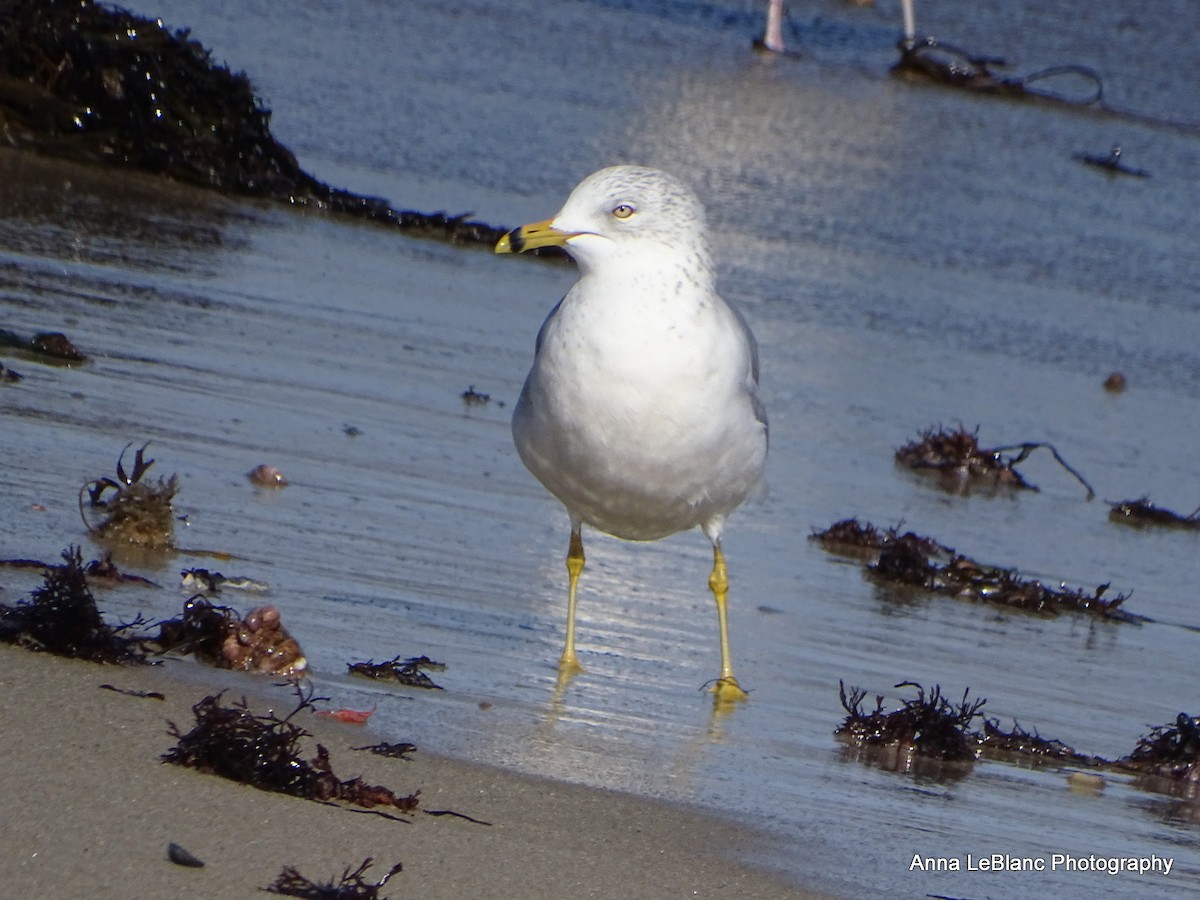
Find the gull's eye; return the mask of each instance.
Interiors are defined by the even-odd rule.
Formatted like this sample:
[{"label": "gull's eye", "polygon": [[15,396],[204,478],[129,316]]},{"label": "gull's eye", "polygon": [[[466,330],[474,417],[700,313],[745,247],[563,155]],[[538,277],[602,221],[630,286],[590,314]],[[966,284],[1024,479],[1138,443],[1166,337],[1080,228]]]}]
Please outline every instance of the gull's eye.
[{"label": "gull's eye", "polygon": [[626,204],[622,204],[615,207],[612,211],[612,215],[618,219],[624,220],[629,218],[634,215],[635,211],[633,206]]}]

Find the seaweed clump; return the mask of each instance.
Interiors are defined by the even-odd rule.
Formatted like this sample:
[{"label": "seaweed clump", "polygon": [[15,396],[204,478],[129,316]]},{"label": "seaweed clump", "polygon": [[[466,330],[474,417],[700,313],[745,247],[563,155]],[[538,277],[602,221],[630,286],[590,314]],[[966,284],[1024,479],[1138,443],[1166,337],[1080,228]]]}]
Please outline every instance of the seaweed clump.
[{"label": "seaweed clump", "polygon": [[112,551],[106,551],[102,559],[90,561],[85,567],[85,573],[91,581],[111,586],[119,584],[133,583],[149,587],[158,587],[153,581],[142,576],[120,571],[113,559]]},{"label": "seaweed clump", "polygon": [[[148,443],[136,451],[132,472],[126,472],[123,463],[125,453],[131,445],[127,444],[119,456],[116,467],[117,478],[102,477],[85,483],[79,491],[80,515],[90,534],[102,540],[139,545],[152,548],[169,549],[174,545],[174,515],[172,500],[178,490],[177,476],[173,474],[167,479],[160,478],[155,482],[141,480],[156,460],[143,457]],[[83,503],[85,493],[88,499],[86,509],[103,512],[98,522],[91,521]]]},{"label": "seaweed clump", "polygon": [[1193,799],[1200,795],[1200,717],[1193,717],[1181,712],[1173,724],[1154,727],[1150,733],[1140,739],[1136,748],[1127,756],[1117,761],[1116,766],[1159,780],[1150,786],[1164,788],[1166,792],[1181,794]]},{"label": "seaweed clump", "polygon": [[307,661],[299,644],[282,626],[280,609],[271,605],[253,608],[244,618],[233,608],[215,604],[198,595],[186,600],[180,616],[160,623],[157,644],[162,652],[192,653],[201,662],[221,668],[292,678],[297,677],[307,669]]},{"label": "seaweed clump", "polygon": [[1151,503],[1147,496],[1136,500],[1128,500],[1110,504],[1109,519],[1114,522],[1137,527],[1163,527],[1187,530],[1200,530],[1200,508],[1185,517],[1173,511]]},{"label": "seaweed clump", "polygon": [[[986,700],[969,700],[969,689],[964,691],[962,700],[955,705],[946,699],[937,684],[928,693],[916,682],[904,682],[895,686],[916,688],[917,696],[890,712],[883,711],[883,697],[877,694],[875,710],[865,713],[862,706],[867,691],[857,688],[839,687],[841,702],[848,715],[835,734],[861,747],[879,752],[876,759],[890,768],[898,768],[916,760],[940,762],[973,762],[981,753],[994,757],[1016,759],[1037,764],[1069,764],[1090,767],[1120,766],[1100,757],[1083,754],[1059,740],[1043,738],[1035,731],[1027,731],[1014,721],[1012,729],[1005,731],[997,720],[982,715]],[[977,718],[982,720],[982,731],[973,729],[972,722]]]},{"label": "seaweed clump", "polygon": [[[1104,93],[1101,77],[1091,68],[1076,64],[1057,65],[1025,76],[1001,76],[993,68],[1007,66],[1004,58],[979,55],[931,37],[917,38],[908,35],[898,43],[900,57],[891,70],[893,75],[942,85],[981,94],[1017,99],[1033,99],[1075,106],[1089,106],[1100,102]],[[1063,76],[1074,76],[1076,80],[1090,82],[1091,93],[1070,97],[1033,86],[1045,80]]]},{"label": "seaweed clump", "polygon": [[1120,609],[1128,594],[1105,597],[1110,584],[1101,584],[1091,593],[1064,586],[1052,588],[1035,579],[1022,579],[1015,570],[981,564],[927,537],[910,532],[900,535],[894,528],[883,532],[870,523],[860,524],[856,518],[837,522],[826,531],[813,533],[810,537],[836,552],[848,547],[857,555],[867,557],[866,569],[873,577],[887,583],[904,585],[947,596],[999,605],[1038,614],[1054,616],[1069,612],[1082,613],[1113,621],[1142,622],[1149,620]]},{"label": "seaweed clump", "polygon": [[383,663],[376,663],[372,660],[348,664],[349,674],[379,680],[393,680],[407,686],[429,689],[443,690],[423,670],[428,669],[441,671],[445,669],[445,665],[434,661],[425,656],[410,658],[402,661],[399,655]]},{"label": "seaweed clump", "polygon": [[[109,586],[132,583],[150,587],[158,587],[153,581],[139,575],[121,572],[113,561],[111,552],[106,552],[103,559],[90,561],[82,568],[89,581]],[[0,566],[24,569],[40,569],[47,570],[63,568],[61,566],[34,559],[15,558],[0,558]]]},{"label": "seaweed clump", "polygon": [[483,392],[476,391],[473,384],[459,395],[465,406],[485,406],[491,401],[491,395]]},{"label": "seaweed clump", "polygon": [[845,683],[839,682],[840,699],[848,716],[834,733],[862,746],[886,748],[897,753],[900,758],[918,757],[945,762],[970,762],[976,759],[975,740],[969,726],[987,701],[968,699],[969,689],[964,692],[962,700],[956,705],[946,700],[937,684],[927,695],[922,685],[912,682],[897,683],[896,688],[915,687],[918,695],[891,712],[884,712],[882,695],[876,696],[876,707],[871,713],[864,712],[862,706],[867,691],[857,688],[846,689]]},{"label": "seaweed clump", "polygon": [[[1063,765],[1137,774],[1137,786],[1192,801],[1200,798],[1200,719],[1181,712],[1173,723],[1152,728],[1130,754],[1115,761],[1079,752],[1065,743],[1024,729],[1015,720],[1010,731],[1002,728],[998,720],[982,715],[986,700],[969,700],[969,688],[957,704],[947,701],[936,684],[928,693],[916,682],[901,682],[896,688],[915,688],[918,695],[895,710],[884,711],[882,695],[877,695],[874,711],[864,711],[865,690],[839,682],[840,699],[847,716],[834,734],[863,751],[867,759],[888,770],[915,770],[930,774],[952,775],[963,770],[930,768],[941,763],[969,763],[981,756],[1036,765]],[[982,731],[971,728],[976,717],[982,720]]]},{"label": "seaweed clump", "polygon": [[[1096,495],[1093,488],[1078,472],[1067,463],[1053,446],[1044,442],[1028,442],[991,448],[980,448],[976,431],[970,433],[961,425],[956,431],[949,431],[941,427],[924,431],[917,440],[909,442],[895,452],[895,462],[913,470],[929,470],[939,474],[944,489],[963,494],[969,493],[973,487],[988,485],[993,489],[1005,489],[1039,491],[1014,468],[1035,450],[1044,448],[1049,450],[1057,462],[1085,487],[1089,501]],[[1016,450],[1016,455],[1006,455]]]},{"label": "seaweed clump", "polygon": [[937,555],[950,556],[954,550],[931,539],[910,532],[900,535],[897,527],[883,530],[869,522],[860,523],[856,517],[840,520],[823,531],[814,531],[809,539],[819,542],[829,551],[853,556],[875,559],[882,550],[902,544],[911,545],[927,556]]},{"label": "seaweed clump", "polygon": [[1068,612],[1084,613],[1108,620],[1134,622],[1142,619],[1119,608],[1129,595],[1104,596],[1110,585],[1104,582],[1090,594],[1081,589],[1065,587],[1052,588],[1035,579],[1023,579],[1013,570],[983,565],[957,553],[944,565],[933,562],[914,542],[901,540],[894,546],[883,551],[870,571],[885,580],[916,586],[935,593],[1014,608],[1033,613],[1055,616]]},{"label": "seaweed clump", "polygon": [[376,744],[351,748],[357,751],[363,751],[370,752],[383,757],[408,760],[417,749],[416,745],[408,742],[381,742]]},{"label": "seaweed clump", "polygon": [[192,707],[196,724],[186,735],[172,722],[168,731],[178,744],[161,757],[164,762],[197,769],[264,790],[324,802],[342,802],[365,808],[390,807],[405,813],[413,813],[419,804],[418,792],[402,796],[385,787],[370,785],[357,778],[342,781],[334,774],[327,749],[319,743],[313,759],[305,761],[300,752],[302,740],[312,735],[292,720],[300,711],[313,705],[313,697],[297,690],[298,704],[285,718],[280,718],[272,711],[263,716],[251,713],[244,698],[231,706],[221,705],[222,694],[206,696]]},{"label": "seaweed clump", "polygon": [[[1084,152],[1073,153],[1072,158],[1102,170],[1111,176],[1120,175],[1143,178],[1149,177],[1149,172],[1143,169],[1132,167],[1121,161],[1122,150],[1119,144],[1112,147],[1108,154],[1095,154]],[[1124,385],[1122,380],[1122,390]]]},{"label": "seaweed clump", "polygon": [[[0,345],[13,348],[41,361],[63,363],[75,363],[87,361],[87,356],[75,346],[67,336],[60,332],[40,332],[27,339],[11,331],[0,329]],[[0,128],[6,123],[3,117],[3,79],[0,77]]]},{"label": "seaweed clump", "polygon": [[1042,762],[1059,762],[1092,767],[1108,764],[1103,758],[1080,753],[1061,741],[1041,737],[1036,730],[1028,732],[1015,721],[1011,730],[1005,731],[1000,725],[998,720],[984,717],[982,733],[977,733],[974,738],[981,749],[994,755],[1016,757]]},{"label": "seaweed clump", "polygon": [[0,640],[35,650],[102,663],[145,663],[145,656],[139,639],[122,633],[138,625],[140,621],[114,627],[105,623],[87,583],[87,576],[79,548],[73,545],[63,552],[64,565],[46,569],[43,585],[32,592],[30,600],[13,606],[0,605]]},{"label": "seaweed clump", "polygon": [[313,900],[382,900],[379,892],[392,877],[402,870],[402,864],[396,863],[378,882],[370,883],[365,880],[364,873],[373,863],[373,859],[368,857],[353,872],[347,866],[338,882],[316,883],[302,875],[295,867],[287,866],[270,886],[263,888],[264,892]]}]

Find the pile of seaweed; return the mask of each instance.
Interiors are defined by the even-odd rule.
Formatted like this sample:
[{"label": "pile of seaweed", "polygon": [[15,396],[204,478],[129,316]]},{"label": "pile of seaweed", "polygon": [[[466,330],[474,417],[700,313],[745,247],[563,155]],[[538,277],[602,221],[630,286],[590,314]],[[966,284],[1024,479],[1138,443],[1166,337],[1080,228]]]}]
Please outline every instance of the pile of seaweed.
[{"label": "pile of seaweed", "polygon": [[844,555],[858,556],[867,559],[876,559],[881,551],[901,543],[913,545],[926,555],[953,555],[953,549],[939,543],[930,538],[918,535],[910,531],[900,535],[897,528],[882,530],[869,522],[860,523],[857,518],[849,518],[837,521],[824,531],[812,533],[808,539],[820,542],[826,549]]},{"label": "pile of seaweed", "polygon": [[1077,766],[1093,767],[1106,765],[1103,758],[1081,753],[1059,740],[1043,738],[1036,730],[1029,732],[1014,720],[1013,727],[1007,731],[1000,727],[999,720],[983,717],[983,731],[973,736],[984,754],[992,757],[1041,762],[1065,763]]},{"label": "pile of seaweed", "polygon": [[[913,82],[933,84],[987,96],[1073,108],[1083,108],[1127,120],[1194,133],[1196,123],[1159,118],[1139,111],[1113,107],[1105,100],[1103,78],[1094,68],[1075,63],[1053,65],[1026,75],[1001,75],[998,70],[1008,68],[1009,64],[1003,57],[977,53],[930,36],[917,37],[914,22],[906,22],[906,34],[897,43],[899,58],[890,70],[893,76]],[[1084,160],[1122,174],[1144,177],[1145,172],[1120,166],[1118,152],[1106,162]]]},{"label": "pile of seaweed", "polygon": [[409,742],[382,742],[371,745],[361,746],[351,748],[357,751],[370,752],[383,757],[405,760],[409,760],[411,756],[417,749],[416,745]]},{"label": "pile of seaweed", "polygon": [[1085,487],[1088,501],[1096,495],[1091,485],[1067,463],[1053,446],[1044,442],[1027,442],[990,448],[981,448],[978,441],[978,430],[970,432],[960,425],[955,431],[940,426],[924,430],[917,439],[899,448],[895,453],[896,464],[918,471],[932,471],[941,475],[944,488],[966,494],[972,487],[983,485],[996,489],[1003,487],[1038,491],[1014,468],[1038,449],[1048,449],[1057,462]]},{"label": "pile of seaweed", "polygon": [[1154,778],[1166,781],[1166,785],[1147,785],[1159,789],[1168,786],[1168,792],[1185,794],[1193,799],[1200,795],[1200,717],[1192,717],[1180,712],[1173,724],[1154,727],[1150,733],[1140,739],[1137,747],[1128,755],[1115,763],[1121,768]]},{"label": "pile of seaweed", "polygon": [[220,668],[298,679],[307,669],[307,661],[299,644],[282,625],[280,609],[271,605],[253,608],[243,617],[231,607],[211,603],[199,594],[186,600],[180,616],[160,623],[156,644],[161,652],[192,654],[201,662]]},{"label": "pile of seaweed", "polygon": [[[38,332],[27,338],[6,329],[0,329],[0,347],[11,348],[40,361],[67,364],[87,361],[86,355],[76,347],[66,335],[60,332]],[[0,97],[0,113],[3,112],[3,101]],[[5,123],[0,117],[0,127]],[[0,23],[0,31],[4,27]]]},{"label": "pile of seaweed", "polygon": [[126,165],[204,187],[354,215],[417,234],[457,242],[493,245],[506,230],[453,215],[394,209],[384,200],[329,187],[301,169],[293,154],[270,134],[270,113],[257,98],[247,75],[214,63],[209,52],[186,30],[171,31],[160,22],[89,0],[0,0],[0,132],[11,144],[49,155],[83,162]]},{"label": "pile of seaweed", "polygon": [[[142,478],[156,461],[144,457],[148,442],[135,452],[132,471],[126,472],[124,465],[124,454],[132,444],[127,444],[122,450],[116,465],[116,479],[105,476],[86,482],[79,490],[79,509],[84,525],[95,538],[109,542],[141,545],[149,548],[170,549],[174,544],[174,513],[172,501],[178,490],[178,479],[174,473],[168,479],[159,478],[156,483]],[[83,500],[85,493],[88,498],[86,508]]]},{"label": "pile of seaweed", "polygon": [[[1120,145],[1114,145],[1107,154],[1096,154],[1085,152],[1079,152],[1072,154],[1072,158],[1099,169],[1111,176],[1122,175],[1139,178],[1148,178],[1150,173],[1143,169],[1130,166],[1122,161],[1122,150]],[[1104,385],[1105,390],[1112,392],[1119,392],[1125,389],[1125,378],[1120,372],[1110,374]]]},{"label": "pile of seaweed", "polygon": [[365,808],[392,807],[404,813],[412,813],[417,809],[419,792],[401,796],[385,787],[370,785],[357,778],[342,781],[333,772],[328,750],[320,743],[312,760],[305,760],[300,753],[301,742],[312,735],[292,720],[302,710],[312,708],[315,699],[297,688],[297,706],[286,717],[280,718],[272,711],[262,716],[250,711],[244,698],[230,706],[221,704],[222,694],[206,696],[192,707],[196,725],[185,734],[172,722],[169,733],[178,740],[176,745],[161,757],[164,762],[194,768],[264,790],[325,802],[342,802]]},{"label": "pile of seaweed", "polygon": [[[998,720],[983,715],[984,699],[970,700],[968,688],[958,703],[949,702],[936,684],[928,692],[917,682],[900,682],[895,688],[915,688],[916,696],[892,711],[884,711],[884,697],[877,694],[874,710],[864,711],[865,690],[839,682],[840,701],[847,715],[834,735],[870,754],[869,758],[889,769],[901,769],[918,760],[951,763],[971,763],[981,755],[1038,765],[1044,764],[1065,765],[1136,774],[1145,788],[1193,799],[1200,794],[1200,719],[1180,713],[1173,724],[1154,727],[1129,754],[1116,760],[1081,753],[1061,741],[1041,737],[1036,730],[1030,732],[1014,721],[1011,731],[1002,728]],[[982,720],[982,731],[972,728],[974,719]]]},{"label": "pile of seaweed", "polygon": [[[891,70],[893,75],[933,83],[977,93],[1022,99],[1034,99],[1076,106],[1090,106],[1101,102],[1103,95],[1103,83],[1098,73],[1089,67],[1076,64],[1058,65],[1022,77],[998,75],[993,69],[1007,66],[1004,58],[979,55],[931,37],[918,39],[906,38],[899,42],[900,57]],[[1090,92],[1073,98],[1033,86],[1049,79],[1071,76],[1090,85]]]},{"label": "pile of seaweed", "polygon": [[834,734],[864,746],[897,747],[901,753],[950,762],[973,761],[976,757],[975,742],[968,727],[986,701],[982,700],[970,701],[966,690],[960,703],[953,705],[941,694],[940,686],[935,685],[927,696],[923,686],[913,682],[903,682],[895,687],[915,687],[918,693],[916,698],[905,702],[900,709],[887,713],[883,711],[883,696],[878,694],[874,711],[865,714],[861,705],[867,691],[857,688],[848,689],[839,681],[840,699],[848,716]]},{"label": "pile of seaweed", "polygon": [[87,572],[78,547],[72,546],[63,552],[64,565],[46,568],[43,585],[32,592],[30,599],[11,606],[0,604],[0,641],[16,644],[34,650],[110,664],[142,663],[146,661],[140,638],[127,633],[141,624],[141,620],[113,627],[105,623],[87,583]]},{"label": "pile of seaweed", "polygon": [[1161,527],[1188,530],[1200,530],[1200,508],[1185,516],[1163,507],[1158,506],[1145,497],[1110,504],[1109,517],[1111,521],[1136,527]]},{"label": "pile of seaweed", "polygon": [[[142,576],[120,571],[113,560],[111,551],[106,551],[102,559],[92,560],[83,566],[83,573],[87,579],[87,584],[99,584],[112,587],[121,584],[136,584],[149,587],[158,587],[153,581]],[[54,564],[32,558],[0,558],[0,567],[9,567],[19,569],[35,569],[47,572],[64,568],[70,563]]]},{"label": "pile of seaweed", "polygon": [[220,668],[298,679],[307,670],[307,661],[300,646],[283,627],[277,606],[254,607],[244,618],[234,608],[212,604],[199,595],[187,599],[179,616],[160,622],[156,638],[142,630],[148,623],[140,618],[119,626],[107,626],[90,589],[89,581],[114,584],[131,582],[155,586],[144,578],[119,572],[109,556],[83,564],[80,548],[72,546],[63,552],[64,564],[54,566],[37,560],[0,559],[0,565],[44,569],[44,584],[32,592],[29,600],[10,606],[0,604],[0,641],[52,653],[104,663],[146,663],[147,652],[193,654],[200,662]]},{"label": "pile of seaweed", "polygon": [[365,881],[365,872],[373,863],[373,859],[368,857],[353,871],[347,866],[339,880],[320,883],[314,882],[303,875],[293,866],[285,867],[275,881],[263,891],[269,893],[312,900],[381,900],[380,891],[393,876],[402,871],[402,864],[396,864],[375,883]]},{"label": "pile of seaweed", "polygon": [[1022,579],[1015,570],[981,564],[927,537],[912,533],[898,534],[896,529],[882,531],[869,522],[864,525],[853,518],[839,521],[826,530],[810,534],[810,540],[818,541],[829,551],[876,559],[865,564],[870,576],[889,583],[905,585],[952,597],[994,604],[1038,614],[1054,616],[1069,612],[1087,614],[1111,621],[1141,623],[1150,620],[1120,608],[1129,595],[1105,596],[1110,584],[1102,584],[1090,593],[1064,586],[1052,588],[1035,579]]},{"label": "pile of seaweed", "polygon": [[395,681],[406,686],[437,690],[443,690],[423,670],[445,670],[445,665],[432,660],[425,656],[403,659],[399,655],[389,660],[378,664],[372,660],[347,664],[349,674],[372,679]]}]

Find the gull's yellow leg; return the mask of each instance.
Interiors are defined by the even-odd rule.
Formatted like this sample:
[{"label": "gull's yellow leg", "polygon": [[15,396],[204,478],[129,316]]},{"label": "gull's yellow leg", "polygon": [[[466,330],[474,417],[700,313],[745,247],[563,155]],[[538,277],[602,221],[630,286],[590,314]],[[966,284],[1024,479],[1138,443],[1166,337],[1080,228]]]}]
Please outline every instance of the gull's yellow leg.
[{"label": "gull's yellow leg", "polygon": [[719,543],[714,543],[714,565],[708,581],[716,602],[718,616],[721,658],[721,675],[711,689],[720,702],[747,699],[748,695],[739,685],[733,673],[728,635],[727,610],[728,578],[726,566]]},{"label": "gull's yellow leg", "polygon": [[565,645],[559,664],[560,676],[569,676],[583,671],[575,653],[575,622],[577,590],[579,578],[585,564],[585,558],[580,531],[574,527],[572,529],[566,563],[569,576],[569,587]]}]

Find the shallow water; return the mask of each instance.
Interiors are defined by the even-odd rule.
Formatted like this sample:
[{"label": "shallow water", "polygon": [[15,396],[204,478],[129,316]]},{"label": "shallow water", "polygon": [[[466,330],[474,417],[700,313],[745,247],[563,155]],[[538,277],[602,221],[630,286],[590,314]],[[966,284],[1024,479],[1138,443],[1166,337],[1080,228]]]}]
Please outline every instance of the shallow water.
[{"label": "shallow water", "polygon": [[[274,131],[318,178],[423,210],[469,211],[495,225],[547,217],[579,178],[604,164],[635,160],[685,174],[708,204],[724,293],[740,303],[762,343],[763,392],[771,417],[770,497],[735,514],[727,531],[735,662],[753,700],[720,718],[699,688],[717,669],[707,544],[698,533],[640,546],[591,537],[578,615],[584,677],[555,692],[565,601],[566,516],[515,459],[507,425],[541,319],[574,278],[570,268],[401,237],[388,231],[0,151],[0,328],[66,331],[94,360],[71,370],[2,355],[26,380],[0,389],[2,555],[48,559],[84,535],[75,500],[79,484],[110,471],[123,445],[151,439],[156,474],[180,474],[181,546],[236,553],[229,563],[191,555],[135,562],[167,589],[105,592],[100,603],[115,615],[175,613],[178,569],[198,565],[268,581],[324,692],[357,709],[379,701],[374,727],[425,748],[559,778],[682,800],[769,826],[778,837],[759,860],[836,894],[1115,896],[1194,890],[1200,882],[1196,809],[1112,778],[1100,794],[1071,792],[1064,773],[982,761],[959,776],[892,773],[851,759],[836,741],[839,678],[896,701],[905,679],[988,698],[987,713],[1110,758],[1127,753],[1150,727],[1196,711],[1195,534],[1131,530],[1108,523],[1104,501],[1148,496],[1185,514],[1200,503],[1195,460],[1200,428],[1200,255],[1194,250],[1198,130],[1151,122],[1200,122],[1190,24],[1163,3],[1129,16],[1115,4],[1074,4],[1076,16],[1002,4],[918,10],[918,28],[983,53],[1010,55],[1019,73],[1071,61],[1101,70],[1113,115],[974,97],[889,79],[898,11],[828,4],[793,13],[799,58],[765,59],[749,52],[761,5],[756,3],[541,3],[292,4],[285,19],[271,3],[138,3],[131,8],[192,29],[218,59],[247,70],[274,113]],[[1141,627],[1067,617],[1049,621],[948,599],[898,596],[806,540],[810,531],[850,515],[929,534],[971,556],[1053,582],[1133,593],[1126,607],[1155,621]],[[952,496],[893,467],[892,452],[929,425],[961,421],[989,445],[1048,440],[1097,487],[1096,501],[1041,451],[1020,467],[1040,493]],[[1161,855],[1175,859],[1172,876],[910,871],[911,858],[967,856]],[[441,692],[410,697],[340,676],[346,661],[424,653],[447,664]],[[1117,144],[1150,179],[1111,178],[1070,158]],[[261,461],[280,466],[292,483],[282,492],[251,488],[244,473]],[[37,579],[3,570],[0,599],[12,603]],[[1110,396],[1099,385],[1112,369],[1127,374],[1129,390]],[[472,385],[492,402],[468,407],[458,395]]]}]

